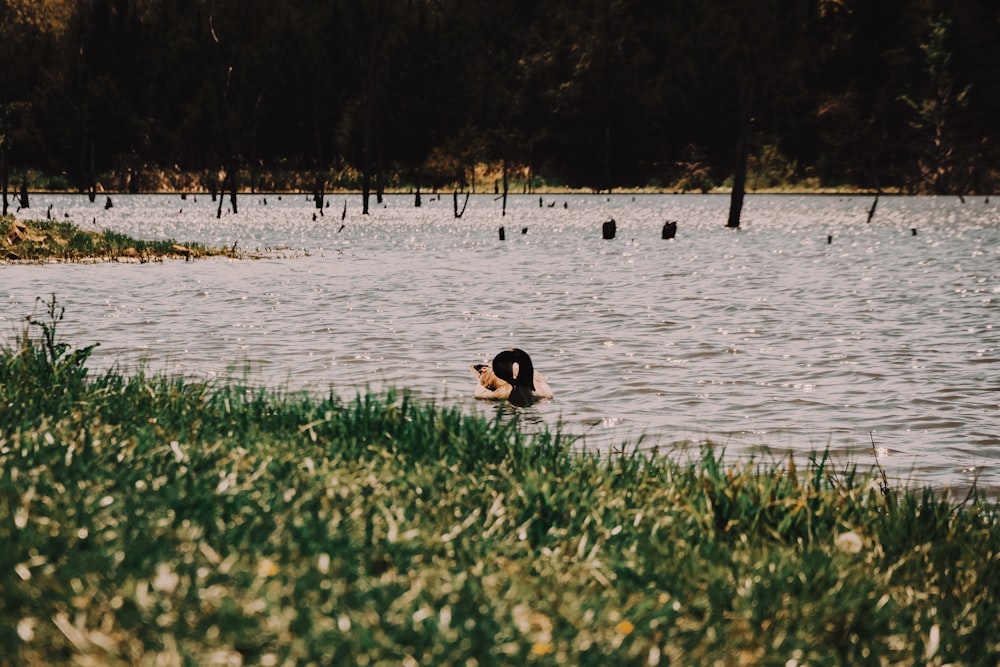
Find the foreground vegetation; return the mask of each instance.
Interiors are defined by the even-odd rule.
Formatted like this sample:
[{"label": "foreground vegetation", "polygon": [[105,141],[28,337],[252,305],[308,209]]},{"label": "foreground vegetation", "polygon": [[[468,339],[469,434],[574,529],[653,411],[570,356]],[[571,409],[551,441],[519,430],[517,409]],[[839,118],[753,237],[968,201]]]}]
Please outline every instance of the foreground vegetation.
[{"label": "foreground vegetation", "polygon": [[110,230],[99,232],[84,230],[68,221],[22,221],[10,216],[2,216],[0,220],[0,261],[42,261],[46,260],[67,261],[95,260],[144,262],[161,261],[166,258],[183,258],[187,259],[214,256],[237,257],[236,249],[217,249],[194,243],[180,244],[173,240],[145,241],[132,238],[124,234]]},{"label": "foreground vegetation", "polygon": [[803,464],[729,466],[709,448],[699,462],[687,465],[660,455],[597,456],[580,453],[556,433],[524,437],[514,421],[488,419],[416,402],[406,392],[359,396],[353,402],[237,386],[214,386],[184,379],[87,372],[88,347],[73,350],[55,335],[62,313],[53,302],[0,350],[0,664],[596,664],[968,664],[996,664],[1000,656],[1000,518],[995,507],[982,502],[953,503],[927,491],[881,490],[870,477],[832,470],[823,456]]}]

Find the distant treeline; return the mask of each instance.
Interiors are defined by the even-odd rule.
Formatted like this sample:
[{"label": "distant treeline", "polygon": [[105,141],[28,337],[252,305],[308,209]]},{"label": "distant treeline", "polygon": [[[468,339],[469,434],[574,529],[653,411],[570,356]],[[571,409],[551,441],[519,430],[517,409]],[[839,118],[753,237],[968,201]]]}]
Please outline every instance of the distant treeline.
[{"label": "distant treeline", "polygon": [[63,176],[67,188],[91,189],[100,177],[143,189],[142,174],[154,168],[205,174],[209,187],[221,171],[251,179],[279,171],[311,175],[321,193],[330,174],[342,174],[373,190],[401,182],[430,188],[468,185],[473,164],[502,164],[552,184],[601,189],[635,185],[707,191],[730,180],[740,147],[749,145],[748,188],[800,183],[953,194],[993,191],[1000,177],[1000,4],[993,0],[547,0],[4,0],[0,5],[0,144],[5,174],[16,181],[26,172]]}]

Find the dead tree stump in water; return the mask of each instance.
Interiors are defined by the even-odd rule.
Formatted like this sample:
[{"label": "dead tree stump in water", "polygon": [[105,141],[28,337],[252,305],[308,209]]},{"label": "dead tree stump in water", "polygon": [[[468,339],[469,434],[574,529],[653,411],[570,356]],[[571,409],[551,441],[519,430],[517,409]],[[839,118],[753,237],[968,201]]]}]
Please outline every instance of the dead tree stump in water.
[{"label": "dead tree stump in water", "polygon": [[667,239],[672,239],[675,237],[677,229],[677,221],[667,221],[664,225],[662,231],[661,238],[666,240]]},{"label": "dead tree stump in water", "polygon": [[608,221],[603,223],[602,228],[602,236],[604,240],[614,239],[616,232],[616,223],[614,219]]},{"label": "dead tree stump in water", "polygon": [[744,202],[747,170],[751,139],[751,121],[749,95],[749,82],[745,77],[740,83],[737,106],[738,114],[737,122],[738,126],[738,136],[736,148],[736,158],[730,202],[730,207],[727,228],[739,229],[742,207]]},{"label": "dead tree stump in water", "polygon": [[453,200],[454,218],[461,218],[465,211],[469,200],[469,194],[467,191],[465,194],[465,199],[461,211],[459,211],[458,204],[458,191],[456,190],[453,194]]},{"label": "dead tree stump in water", "polygon": [[869,210],[867,218],[867,222],[870,223],[875,213],[879,198],[879,194],[877,193],[870,209]]}]

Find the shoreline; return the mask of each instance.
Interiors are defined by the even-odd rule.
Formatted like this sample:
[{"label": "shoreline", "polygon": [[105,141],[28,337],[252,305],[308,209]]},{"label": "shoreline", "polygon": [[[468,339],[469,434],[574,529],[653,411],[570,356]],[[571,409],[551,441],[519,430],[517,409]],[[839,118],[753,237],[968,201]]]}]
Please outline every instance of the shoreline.
[{"label": "shoreline", "polygon": [[[856,196],[951,198],[970,199],[982,197],[990,198],[1000,193],[935,194],[929,193],[907,193],[898,189],[878,192],[873,190],[836,188],[808,189],[784,188],[770,188],[747,191],[744,196],[800,196],[841,197]],[[685,196],[730,197],[732,192],[728,189],[714,189],[708,192],[692,191],[679,191],[644,188],[618,188],[610,192],[585,189],[557,188],[537,188],[528,192],[508,192],[508,197],[527,197],[551,195],[596,196]],[[212,197],[212,193],[207,190],[164,190],[133,192],[121,191],[100,191],[98,197],[153,196],[157,197],[178,196]],[[314,196],[313,192],[303,189],[247,190],[237,191],[238,197],[259,196]],[[502,197],[498,193],[482,191],[450,190],[420,190],[420,196],[428,198],[450,196],[456,193],[460,195]],[[27,190],[29,197],[42,197],[51,195],[87,197],[87,193],[83,193],[73,190]],[[323,192],[325,197],[342,196],[363,196],[363,191],[351,189],[336,189]],[[415,196],[416,189],[386,189],[382,196]],[[9,195],[8,216],[20,210],[16,204],[18,198],[16,194]],[[373,201],[377,195],[372,191],[370,195]],[[102,204],[95,200],[94,205]]]},{"label": "shoreline", "polygon": [[[165,170],[150,166],[136,171],[106,173],[95,178],[95,197],[118,196],[131,194],[160,195],[224,195],[227,176],[224,170],[195,172]],[[526,167],[509,167],[507,196],[526,195],[605,195],[614,194],[637,195],[730,195],[732,190],[731,178],[719,182],[682,180],[666,184],[657,183],[616,187],[610,189],[560,184],[532,174]],[[237,195],[293,194],[362,195],[361,175],[352,171],[339,172],[261,171],[255,175],[247,170],[239,170]],[[944,196],[967,197],[990,196],[995,192],[944,193],[914,192],[903,183],[881,188],[865,187],[848,183],[822,184],[814,176],[792,181],[779,181],[763,173],[751,173],[747,177],[746,195],[829,195]],[[413,195],[417,192],[429,196],[455,192],[498,196],[502,195],[503,171],[491,165],[476,165],[470,187],[465,177],[442,184],[418,184],[406,179],[390,176],[382,192],[386,195]],[[10,174],[8,198],[16,205],[22,184],[26,186],[28,195],[61,194],[89,195],[85,189],[70,186],[70,178],[65,174],[52,175],[30,170]],[[375,197],[376,189],[372,186],[370,194]]]}]

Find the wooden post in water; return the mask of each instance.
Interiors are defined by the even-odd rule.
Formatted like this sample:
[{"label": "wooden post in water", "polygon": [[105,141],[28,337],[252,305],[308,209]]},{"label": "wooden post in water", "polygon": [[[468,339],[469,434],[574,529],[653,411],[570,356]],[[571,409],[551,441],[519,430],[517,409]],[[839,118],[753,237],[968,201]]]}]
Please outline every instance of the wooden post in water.
[{"label": "wooden post in water", "polygon": [[505,238],[505,230],[503,226],[499,226],[499,240],[504,242]]},{"label": "wooden post in water", "polygon": [[674,238],[676,234],[677,228],[677,221],[668,221],[664,224],[661,237],[665,240]]}]

